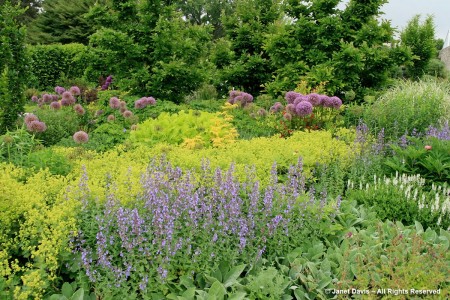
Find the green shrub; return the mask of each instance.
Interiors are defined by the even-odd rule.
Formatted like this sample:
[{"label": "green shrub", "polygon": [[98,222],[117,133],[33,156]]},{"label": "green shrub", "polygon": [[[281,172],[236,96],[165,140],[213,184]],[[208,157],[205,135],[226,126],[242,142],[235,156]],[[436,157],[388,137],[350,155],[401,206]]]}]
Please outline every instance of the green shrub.
[{"label": "green shrub", "polygon": [[441,182],[441,183],[450,182],[450,140],[440,140],[436,138],[428,138],[422,141],[416,138],[411,140],[411,144],[404,148],[395,145],[391,146],[393,152],[393,156],[387,158],[384,164],[388,168],[388,172],[394,173],[398,172],[412,175],[419,174],[424,178],[434,183]]},{"label": "green shrub", "polygon": [[361,182],[348,182],[346,197],[351,200],[356,200],[361,204],[374,207],[378,217],[382,220],[386,220],[399,221],[406,225],[413,225],[415,221],[421,222],[424,226],[434,228],[450,228],[450,198],[447,196],[450,191],[449,187],[438,187],[434,186],[430,192],[426,191],[424,186],[425,180],[419,175],[413,175],[409,176],[405,174],[401,175],[397,173],[395,177],[390,178],[386,177],[382,178],[375,176],[372,182],[363,183]]},{"label": "green shrub", "polygon": [[42,90],[51,90],[64,78],[68,78],[70,79],[82,77],[87,64],[81,57],[88,47],[81,44],[68,44],[64,45],[56,44],[54,45],[42,45],[28,46],[28,50],[31,58],[31,70],[33,87]]},{"label": "green shrub", "polygon": [[156,119],[149,119],[138,125],[137,130],[132,132],[130,136],[130,141],[135,144],[142,144],[150,146],[163,142],[174,145],[182,145],[191,149],[195,149],[213,147],[220,147],[228,144],[234,142],[237,136],[237,132],[229,122],[220,117],[219,113],[214,114],[205,112],[189,110],[187,112],[183,110],[176,114],[161,113]]},{"label": "green shrub", "polygon": [[74,111],[72,107],[63,107],[59,110],[52,110],[46,107],[40,108],[34,111],[34,114],[38,117],[40,121],[44,122],[47,126],[47,130],[45,132],[39,133],[38,137],[42,140],[42,142],[45,146],[49,146],[57,144],[60,140],[67,137],[71,137],[79,128],[82,123],[84,116],[78,116]]},{"label": "green shrub", "polygon": [[37,139],[23,127],[14,131],[7,131],[4,135],[0,136],[0,162],[7,162],[16,164],[20,165],[26,160],[28,155],[41,146],[41,142]]},{"label": "green shrub", "polygon": [[33,170],[33,172],[48,168],[51,175],[59,175],[66,176],[71,172],[72,168],[68,160],[65,156],[54,152],[51,148],[48,148],[30,153],[23,162],[22,166]]},{"label": "green shrub", "polygon": [[[122,143],[128,136],[129,129],[124,128],[122,125],[117,122],[107,122],[109,123],[104,123],[99,126],[90,133],[88,143],[84,144],[83,147],[85,149],[94,150],[99,152],[103,152],[109,150],[118,144]],[[58,146],[71,147],[79,147],[79,144],[75,143],[72,137],[68,137],[61,140],[58,144]]]},{"label": "green shrub", "polygon": [[437,125],[450,115],[450,99],[449,90],[444,85],[434,81],[422,81],[418,82],[402,81],[382,95],[373,105],[368,106],[364,114],[364,120],[371,130],[376,132],[384,128],[386,137],[390,139],[396,139],[406,132],[411,133],[414,129],[419,132],[423,132],[431,125]]}]

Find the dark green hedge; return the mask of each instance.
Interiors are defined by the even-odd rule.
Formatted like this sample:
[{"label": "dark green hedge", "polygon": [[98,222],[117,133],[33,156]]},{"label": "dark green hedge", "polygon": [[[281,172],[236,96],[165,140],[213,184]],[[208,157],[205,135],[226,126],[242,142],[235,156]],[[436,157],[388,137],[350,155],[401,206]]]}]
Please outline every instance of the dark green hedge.
[{"label": "dark green hedge", "polygon": [[48,90],[53,89],[61,78],[78,78],[82,77],[87,66],[86,63],[86,55],[84,55],[88,47],[81,44],[63,44],[27,46],[31,60],[30,66],[32,75],[30,79],[29,86],[42,90]]}]

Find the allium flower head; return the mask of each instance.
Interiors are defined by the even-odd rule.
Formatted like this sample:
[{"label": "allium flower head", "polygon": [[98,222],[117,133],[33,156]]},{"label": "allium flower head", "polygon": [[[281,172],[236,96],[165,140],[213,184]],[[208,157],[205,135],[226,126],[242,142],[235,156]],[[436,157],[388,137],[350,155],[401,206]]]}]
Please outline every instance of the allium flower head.
[{"label": "allium flower head", "polygon": [[296,112],[296,105],[292,103],[288,104],[286,107],[286,111],[291,114],[295,114]]},{"label": "allium flower head", "polygon": [[65,100],[61,104],[65,106],[72,105],[76,102],[76,100],[70,92],[66,91],[62,93],[62,100]]},{"label": "allium flower head", "polygon": [[120,107],[120,101],[117,97],[114,97],[110,98],[109,104],[112,109],[119,109]]},{"label": "allium flower head", "polygon": [[128,108],[123,107],[122,106],[119,110],[122,115],[127,109]]},{"label": "allium flower head", "polygon": [[306,101],[301,101],[303,102],[298,103],[296,107],[296,112],[298,116],[303,117],[307,116],[311,114],[313,110],[313,107],[311,103]]},{"label": "allium flower head", "polygon": [[261,108],[262,109],[259,109],[257,113],[259,117],[260,116],[266,116],[267,115],[267,111],[265,109]]},{"label": "allium flower head", "polygon": [[342,105],[342,100],[336,96],[334,96],[330,98],[331,106],[332,107],[336,109],[339,109]]},{"label": "allium flower head", "polygon": [[156,104],[156,100],[152,97],[146,97],[142,98],[144,103],[147,105],[154,105]]},{"label": "allium flower head", "polygon": [[33,114],[29,113],[25,115],[24,120],[25,124],[27,125],[32,122],[34,121],[38,121],[39,120],[37,116]]},{"label": "allium flower head", "polygon": [[242,104],[244,99],[243,98],[241,95],[238,96],[234,98],[234,103],[231,104],[240,103]]},{"label": "allium flower head", "polygon": [[57,86],[56,88],[55,86],[55,91],[56,93],[61,95],[62,94],[66,91],[65,90],[63,87],[59,86]]},{"label": "allium flower head", "polygon": [[61,103],[57,101],[54,101],[50,103],[50,108],[54,110],[59,110],[61,107]]},{"label": "allium flower head", "polygon": [[108,115],[107,119],[110,123],[111,122],[115,120],[115,116],[113,115]]},{"label": "allium flower head", "polygon": [[52,101],[58,101],[59,99],[59,95],[55,94],[50,95],[52,96]]},{"label": "allium flower head", "polygon": [[285,98],[289,104],[295,103],[294,102],[294,101],[297,97],[301,96],[301,94],[293,91],[290,91],[285,94]]},{"label": "allium flower head", "polygon": [[127,104],[125,101],[120,101],[120,107],[122,108],[126,108]]},{"label": "allium flower head", "polygon": [[32,102],[36,102],[37,103],[39,98],[35,95],[33,95],[31,99]]},{"label": "allium flower head", "polygon": [[142,98],[140,99],[135,101],[135,108],[138,109],[142,109],[146,107],[146,105],[144,101],[144,98]]},{"label": "allium flower head", "polygon": [[32,132],[38,133],[39,132],[44,132],[47,128],[46,124],[43,122],[36,120],[34,121],[29,122],[31,123],[27,123],[27,129]]},{"label": "allium flower head", "polygon": [[291,113],[285,113],[283,116],[284,119],[288,121],[291,121],[292,120],[292,116]]},{"label": "allium flower head", "polygon": [[253,102],[253,96],[251,94],[243,92],[242,94],[241,92],[241,95],[245,103],[246,104],[247,104],[251,102]]},{"label": "allium flower head", "polygon": [[320,95],[316,93],[312,93],[308,95],[307,96],[308,100],[314,107],[317,106],[321,105],[322,100]]},{"label": "allium flower head", "polygon": [[71,94],[77,96],[81,94],[80,88],[76,86],[72,86],[69,90]]},{"label": "allium flower head", "polygon": [[73,136],[74,141],[79,144],[83,143],[87,143],[89,139],[89,137],[87,133],[83,131],[77,131]]},{"label": "allium flower head", "polygon": [[47,94],[43,94],[42,96],[42,100],[43,98],[44,103],[51,103],[53,99],[51,95],[46,93]]},{"label": "allium flower head", "polygon": [[126,109],[123,113],[123,117],[128,118],[129,118],[133,116],[133,113],[131,111],[127,110]]},{"label": "allium flower head", "polygon": [[296,98],[295,99],[293,103],[294,105],[298,105],[301,102],[308,101],[308,96],[302,95],[301,95]]},{"label": "allium flower head", "polygon": [[79,115],[83,115],[85,114],[85,110],[80,104],[76,104],[74,107],[75,112]]},{"label": "allium flower head", "polygon": [[325,95],[323,95],[322,98],[322,105],[323,107],[327,107],[329,108],[333,107],[333,103],[331,99],[331,98]]}]

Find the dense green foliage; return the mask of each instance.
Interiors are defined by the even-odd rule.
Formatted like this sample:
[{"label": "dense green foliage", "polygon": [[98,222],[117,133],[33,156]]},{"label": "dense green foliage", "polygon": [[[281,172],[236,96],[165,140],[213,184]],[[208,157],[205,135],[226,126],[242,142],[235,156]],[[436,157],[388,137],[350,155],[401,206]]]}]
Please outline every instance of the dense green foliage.
[{"label": "dense green foliage", "polygon": [[80,44],[68,44],[64,45],[58,44],[52,45],[42,45],[28,46],[28,50],[30,57],[31,87],[43,90],[46,89],[51,91],[59,83],[62,78],[73,78],[71,79],[82,77],[86,66],[86,57],[88,56],[86,47]]},{"label": "dense green foliage", "polygon": [[38,14],[34,20],[28,26],[28,42],[32,44],[73,43],[78,43],[87,44],[89,35],[93,34],[94,30],[90,25],[90,20],[84,16],[95,2],[94,0],[83,0],[74,2],[65,0],[46,0],[42,2],[42,12]]},{"label": "dense green foliage", "polygon": [[23,93],[27,82],[28,72],[28,58],[25,49],[25,42],[26,32],[25,28],[19,24],[18,17],[24,12],[16,6],[13,6],[8,2],[0,7],[0,133],[4,133],[8,129],[13,129],[16,120],[18,116],[23,110],[25,102]]},{"label": "dense green foliage", "polygon": [[378,99],[370,106],[368,106],[364,114],[364,120],[372,131],[379,131],[384,127],[384,134],[390,139],[394,139],[398,138],[404,134],[410,134],[414,131],[424,133],[430,125],[436,126],[447,119],[450,113],[450,96],[448,90],[448,86],[438,81],[433,80],[429,82],[418,82],[400,81]]},{"label": "dense green foliage", "polygon": [[434,25],[433,17],[428,15],[423,24],[419,23],[420,19],[420,15],[416,15],[410,20],[405,28],[401,33],[401,43],[411,48],[414,58],[411,66],[406,67],[406,75],[411,78],[416,79],[421,78],[426,73],[426,69],[431,59],[435,57],[437,52],[436,47]]}]

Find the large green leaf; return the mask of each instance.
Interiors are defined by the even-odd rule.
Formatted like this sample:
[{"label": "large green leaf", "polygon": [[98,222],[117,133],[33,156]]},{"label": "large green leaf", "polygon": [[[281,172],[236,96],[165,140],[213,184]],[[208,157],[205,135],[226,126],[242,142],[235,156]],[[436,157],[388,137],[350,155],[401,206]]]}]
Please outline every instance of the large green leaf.
[{"label": "large green leaf", "polygon": [[225,287],[229,287],[233,285],[244,270],[246,266],[246,264],[244,264],[234,267],[224,276],[223,283]]}]

